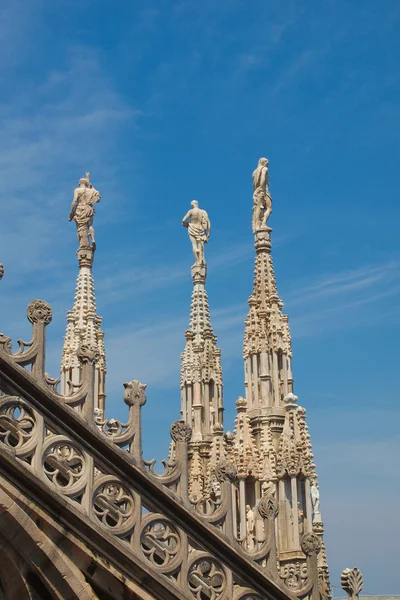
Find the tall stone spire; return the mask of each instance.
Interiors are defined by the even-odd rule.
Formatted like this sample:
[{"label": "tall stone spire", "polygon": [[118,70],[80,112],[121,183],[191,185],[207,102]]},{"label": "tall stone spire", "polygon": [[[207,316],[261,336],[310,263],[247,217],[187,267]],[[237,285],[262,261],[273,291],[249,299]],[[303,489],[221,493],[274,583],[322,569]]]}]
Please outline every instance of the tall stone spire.
[{"label": "tall stone spire", "polygon": [[210,234],[210,222],[206,211],[199,208],[197,201],[192,201],[192,207],[183,219],[183,225],[187,227],[195,258],[195,263],[191,269],[193,284],[189,329],[185,332],[186,342],[185,349],[181,356],[181,375],[180,379],[181,395],[181,417],[192,427],[192,437],[189,447],[189,495],[193,501],[198,501],[210,492],[210,464],[220,459],[223,445],[221,441],[223,426],[221,351],[216,347],[217,339],[212,328],[207,293],[205,288],[207,269],[204,253],[204,246]]},{"label": "tall stone spire", "polygon": [[90,176],[88,172],[85,178],[80,179],[78,188],[74,191],[69,220],[75,222],[77,227],[79,246],[77,253],[79,268],[73,307],[67,314],[67,324],[61,363],[61,385],[63,394],[69,395],[80,382],[81,370],[77,355],[78,348],[83,344],[97,349],[100,357],[96,364],[95,391],[95,408],[104,411],[105,395],[105,379],[106,369],[104,345],[104,334],[101,329],[102,318],[97,315],[92,269],[96,247],[93,226],[94,206],[100,199],[100,195],[90,182]]},{"label": "tall stone spire", "polygon": [[[271,253],[271,228],[266,225],[272,210],[272,199],[269,191],[268,160],[261,157],[253,174],[253,213],[252,226],[254,235],[255,259],[253,292],[249,298],[249,311],[245,321],[244,344],[244,357],[246,398],[238,400],[238,421],[249,425],[241,430],[241,439],[237,439],[239,429],[235,430],[234,454],[239,476],[238,505],[238,528],[242,540],[246,530],[246,506],[256,507],[262,496],[273,495],[279,503],[279,513],[277,523],[277,549],[281,576],[295,591],[302,587],[306,573],[306,558],[301,547],[301,539],[304,534],[313,531],[323,539],[323,526],[319,509],[319,493],[309,434],[305,418],[305,409],[297,404],[297,397],[293,394],[292,357],[291,339],[287,315],[282,313],[283,304],[278,295]],[[318,560],[320,591],[324,598],[329,598],[329,578],[323,541]],[[259,454],[258,469],[248,457],[255,455],[256,449]]]}]

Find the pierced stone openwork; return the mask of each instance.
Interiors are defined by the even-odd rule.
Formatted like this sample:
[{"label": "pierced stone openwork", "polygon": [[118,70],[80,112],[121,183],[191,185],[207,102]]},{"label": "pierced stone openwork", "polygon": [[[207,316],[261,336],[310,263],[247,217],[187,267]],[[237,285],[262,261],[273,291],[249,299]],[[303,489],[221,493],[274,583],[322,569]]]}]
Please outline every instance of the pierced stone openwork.
[{"label": "pierced stone openwork", "polygon": [[98,520],[115,534],[120,535],[128,532],[134,523],[134,512],[135,502],[133,496],[130,492],[118,479],[106,477],[95,489],[93,496],[93,511]]},{"label": "pierced stone openwork", "polygon": [[192,564],[189,570],[188,577],[189,588],[193,596],[197,600],[215,600],[223,594],[227,585],[227,577],[224,569],[220,563],[213,558],[208,556],[204,556],[195,560]]},{"label": "pierced stone openwork", "polygon": [[177,566],[180,561],[180,552],[182,545],[181,537],[174,525],[161,514],[157,515],[152,514],[149,518],[144,518],[140,540],[141,548],[144,555],[152,564],[164,571],[172,569]]},{"label": "pierced stone openwork", "polygon": [[22,451],[29,451],[35,444],[36,419],[33,411],[24,401],[17,397],[6,396],[0,399],[0,441],[11,448],[16,449],[18,455]]},{"label": "pierced stone openwork", "polygon": [[279,511],[279,507],[277,502],[274,497],[262,497],[258,505],[258,511],[261,517],[267,519],[275,519]]},{"label": "pierced stone openwork", "polygon": [[81,491],[86,483],[85,479],[86,463],[85,458],[80,449],[67,438],[64,436],[57,436],[54,438],[51,437],[46,441],[43,456],[43,470],[48,479],[63,493],[70,495]]},{"label": "pierced stone openwork", "polygon": [[286,585],[289,589],[294,591],[298,590],[304,586],[307,580],[308,574],[308,570],[306,562],[298,562],[286,564],[281,567],[281,571],[280,575]]}]

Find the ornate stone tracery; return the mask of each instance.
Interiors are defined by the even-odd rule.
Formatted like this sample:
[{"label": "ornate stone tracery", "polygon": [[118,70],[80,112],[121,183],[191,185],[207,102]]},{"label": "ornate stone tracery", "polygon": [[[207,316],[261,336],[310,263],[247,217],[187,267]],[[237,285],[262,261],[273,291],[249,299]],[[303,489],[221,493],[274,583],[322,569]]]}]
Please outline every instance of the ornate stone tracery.
[{"label": "ornate stone tracery", "polygon": [[86,459],[78,445],[64,436],[49,436],[46,440],[43,446],[43,471],[46,476],[58,490],[59,492],[72,496],[82,491],[87,483],[86,479],[87,471]]},{"label": "ornate stone tracery", "polygon": [[208,597],[211,600],[216,600],[222,596],[226,590],[227,584],[227,575],[222,565],[217,561],[207,556],[201,556],[193,561],[189,569],[188,576],[189,589],[193,596],[197,600],[203,600]]},{"label": "ornate stone tracery", "polygon": [[0,396],[0,441],[9,447],[14,449],[19,454],[28,450],[35,445],[36,419],[35,413],[32,410],[24,401],[17,397],[7,396]]}]

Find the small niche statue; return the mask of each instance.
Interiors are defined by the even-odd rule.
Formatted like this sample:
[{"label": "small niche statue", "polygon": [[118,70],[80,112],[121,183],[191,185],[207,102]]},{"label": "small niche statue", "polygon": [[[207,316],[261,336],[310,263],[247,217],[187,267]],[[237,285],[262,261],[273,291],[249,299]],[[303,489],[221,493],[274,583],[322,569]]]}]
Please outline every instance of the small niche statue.
[{"label": "small niche statue", "polygon": [[209,217],[206,211],[198,207],[198,202],[194,199],[191,203],[192,208],[187,212],[182,221],[183,226],[187,228],[190,240],[191,241],[196,265],[205,265],[204,248],[204,244],[208,242],[211,228]]},{"label": "small niche statue", "polygon": [[253,511],[250,506],[251,505],[246,505],[246,546],[248,551],[254,551],[255,547],[255,516]]},{"label": "small niche statue", "polygon": [[253,209],[252,228],[254,233],[255,232],[260,229],[266,229],[266,224],[272,212],[272,199],[269,190],[268,159],[264,158],[260,158],[257,167],[253,173],[252,177],[253,181],[253,202],[254,200]]},{"label": "small niche statue", "polygon": [[299,532],[300,538],[304,533],[304,511],[302,510],[300,502],[298,502],[298,518],[299,528]]},{"label": "small niche statue", "polygon": [[79,244],[79,248],[86,247],[92,247],[94,250],[96,246],[93,225],[93,218],[95,213],[94,206],[100,199],[100,193],[94,187],[90,181],[90,173],[86,173],[86,177],[79,179],[79,186],[75,189],[69,217],[69,221],[74,220],[76,224]]},{"label": "small niche statue", "polygon": [[313,510],[314,515],[319,513],[320,502],[320,498],[319,489],[317,483],[314,481],[311,486],[310,491],[311,498]]}]

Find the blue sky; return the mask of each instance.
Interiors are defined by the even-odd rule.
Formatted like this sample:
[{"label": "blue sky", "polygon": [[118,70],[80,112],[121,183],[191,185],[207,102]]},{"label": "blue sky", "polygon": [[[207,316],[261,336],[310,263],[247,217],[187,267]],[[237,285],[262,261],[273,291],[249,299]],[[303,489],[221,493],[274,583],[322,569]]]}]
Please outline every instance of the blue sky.
[{"label": "blue sky", "polygon": [[161,458],[167,453],[170,423],[179,416],[179,359],[189,318],[191,248],[180,220],[195,197],[212,220],[212,236],[206,250],[209,264],[208,289],[213,323],[223,355],[227,429],[232,428],[235,400],[243,393],[242,336],[248,296],[252,289],[251,174],[260,155],[270,159],[270,187],[273,199],[273,254],[278,287],[288,313],[293,337],[295,390],[307,412],[319,472],[328,558],[336,596],[341,595],[339,578],[342,568],[357,566],[364,572],[365,593],[398,594],[400,459],[398,369],[400,275],[398,182],[400,114],[399,108],[400,6],[397,0],[296,0],[138,0],[127,2],[80,0],[3,0],[0,24],[0,71],[4,84],[0,104],[0,174],[2,183],[0,259],[7,268],[0,292],[1,330],[26,340],[31,335],[24,315],[28,302],[37,296],[52,303],[55,318],[48,330],[48,372],[58,374],[66,310],[72,306],[77,269],[75,228],[67,219],[73,189],[87,169],[102,195],[95,222],[98,247],[94,269],[98,311],[104,318],[108,364],[108,414],[125,420],[122,381],[137,378],[148,384],[148,402],[143,411],[145,456]]}]

